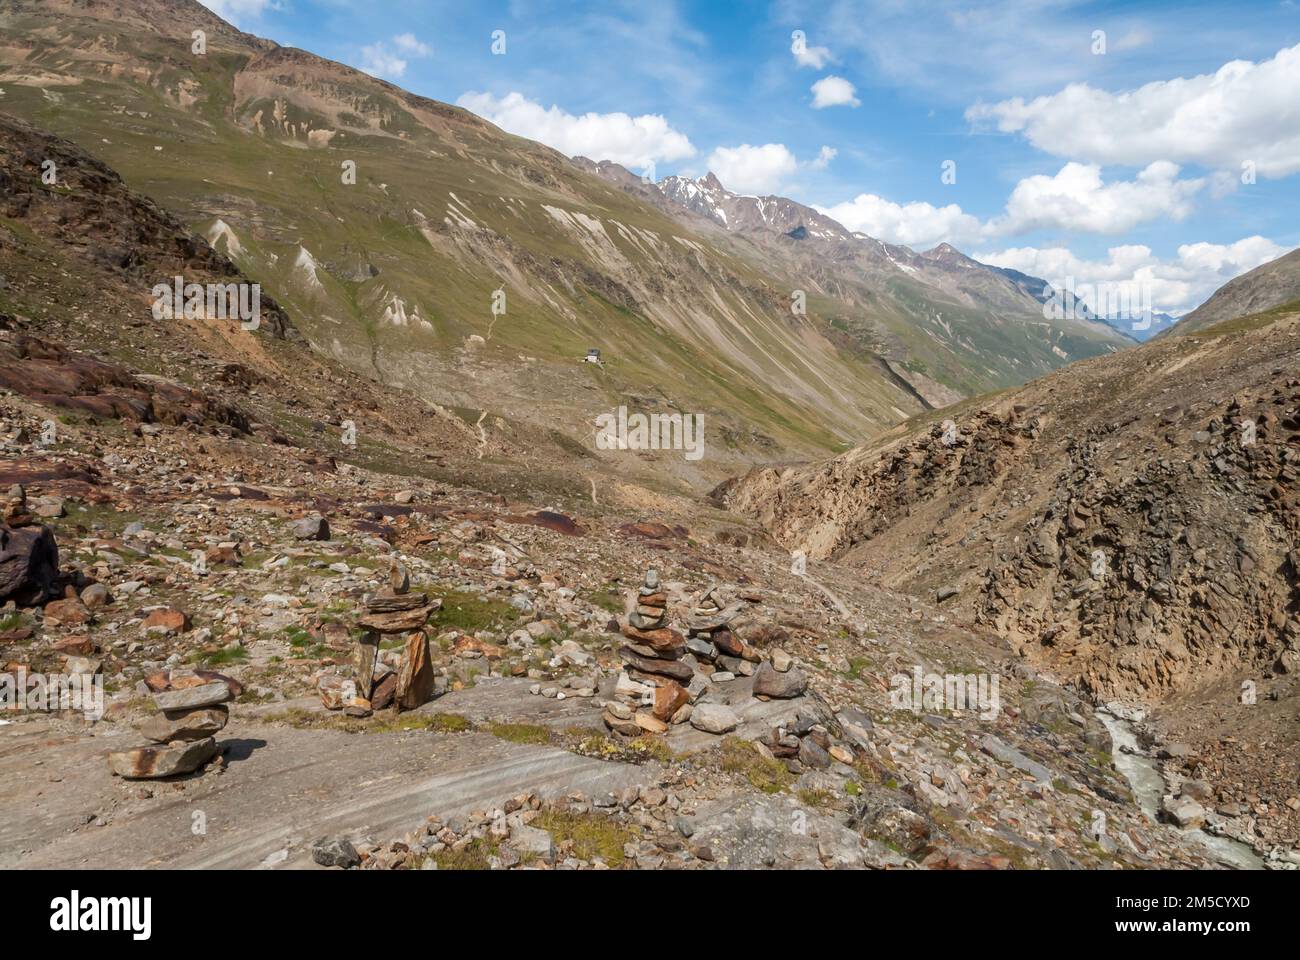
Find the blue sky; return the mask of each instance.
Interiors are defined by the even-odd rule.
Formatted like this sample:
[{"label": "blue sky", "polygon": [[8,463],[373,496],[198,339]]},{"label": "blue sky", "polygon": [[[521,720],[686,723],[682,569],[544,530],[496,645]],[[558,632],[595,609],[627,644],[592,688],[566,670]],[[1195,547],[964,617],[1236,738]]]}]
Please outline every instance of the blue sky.
[{"label": "blue sky", "polygon": [[[777,193],[826,210],[853,229],[922,250],[945,240],[974,255],[1056,281],[1148,283],[1157,308],[1184,313],[1230,278],[1300,244],[1300,5],[1296,1],[1079,3],[1066,0],[1009,0],[979,4],[924,0],[776,0],[772,2],[444,2],[440,0],[206,0],[206,4],[251,32],[364,69],[420,94],[463,105],[510,130],[570,152],[622,162],[639,173],[699,175],[712,168],[737,193]],[[493,54],[493,31],[504,31],[504,53]]]}]

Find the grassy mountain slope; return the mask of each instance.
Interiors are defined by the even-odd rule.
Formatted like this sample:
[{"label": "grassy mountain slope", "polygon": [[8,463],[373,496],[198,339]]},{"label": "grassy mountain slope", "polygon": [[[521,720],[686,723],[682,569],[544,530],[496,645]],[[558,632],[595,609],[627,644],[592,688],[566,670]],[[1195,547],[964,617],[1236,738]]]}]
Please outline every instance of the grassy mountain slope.
[{"label": "grassy mountain slope", "polygon": [[1236,318],[1269,310],[1300,299],[1300,248],[1233,279],[1218,290],[1202,305],[1187,315],[1169,332],[1174,336],[1201,332],[1207,328]]}]

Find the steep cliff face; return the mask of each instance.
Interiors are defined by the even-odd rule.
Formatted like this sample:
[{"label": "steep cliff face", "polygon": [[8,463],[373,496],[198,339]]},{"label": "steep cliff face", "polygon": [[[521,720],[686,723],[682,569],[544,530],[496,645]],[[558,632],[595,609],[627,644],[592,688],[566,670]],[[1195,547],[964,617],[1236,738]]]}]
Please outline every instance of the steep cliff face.
[{"label": "steep cliff face", "polygon": [[893,436],[823,464],[759,469],[715,491],[732,508],[760,519],[787,548],[848,565],[892,587],[938,596],[1012,640],[1032,658],[1107,696],[1160,694],[1253,668],[1288,672],[1300,669],[1300,598],[1296,547],[1300,521],[1300,318],[1290,313],[1248,330],[1154,342],[1130,353],[1078,364],[978,406],[968,404],[903,425]]}]

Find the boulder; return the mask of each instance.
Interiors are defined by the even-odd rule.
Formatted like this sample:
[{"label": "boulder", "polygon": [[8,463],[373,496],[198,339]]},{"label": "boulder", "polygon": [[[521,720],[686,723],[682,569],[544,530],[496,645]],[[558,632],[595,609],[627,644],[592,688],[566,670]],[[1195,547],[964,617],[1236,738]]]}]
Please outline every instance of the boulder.
[{"label": "boulder", "polygon": [[350,841],[341,837],[321,838],[313,842],[311,849],[313,861],[319,865],[326,867],[337,867],[345,869],[359,866],[361,862],[361,857]]},{"label": "boulder", "polygon": [[88,623],[92,617],[90,610],[78,599],[71,598],[49,602],[44,609],[44,623],[46,627],[65,627],[82,626]]},{"label": "boulder", "polygon": [[754,675],[752,694],[756,697],[766,697],[776,699],[791,699],[804,693],[808,685],[807,677],[799,668],[792,668],[785,672],[779,672],[767,661],[759,666]]},{"label": "boulder", "polygon": [[702,702],[694,705],[690,717],[690,722],[692,726],[703,731],[714,734],[724,734],[739,727],[740,719],[733,709],[723,704]]},{"label": "boulder", "polygon": [[138,726],[138,730],[149,740],[161,743],[200,740],[218,733],[228,722],[229,710],[223,704],[174,714],[171,718],[164,714],[153,715]]},{"label": "boulder", "polygon": [[435,687],[434,669],[430,657],[428,637],[423,631],[415,631],[408,636],[397,674],[395,696],[400,710],[414,710],[433,698]]},{"label": "boulder", "polygon": [[227,684],[221,681],[213,681],[189,688],[168,690],[153,694],[157,707],[165,713],[175,713],[223,704],[233,699],[231,691]]},{"label": "boulder", "polygon": [[664,676],[684,684],[689,683],[694,675],[692,669],[686,664],[677,660],[668,660],[645,657],[638,654],[628,646],[623,646],[619,651],[624,663],[642,672],[657,675]]},{"label": "boulder", "polygon": [[687,690],[681,685],[671,680],[655,689],[653,714],[662,721],[670,721],[679,709],[687,704],[689,700]]},{"label": "boulder", "polygon": [[190,628],[190,617],[182,611],[171,607],[155,609],[147,616],[143,623],[143,627],[147,633],[175,634]]},{"label": "boulder", "polygon": [[549,864],[555,861],[555,851],[553,839],[550,833],[542,829],[521,824],[512,827],[508,844],[522,856],[529,859],[536,859]]},{"label": "boulder", "polygon": [[297,540],[312,541],[326,541],[330,539],[330,528],[327,520],[318,514],[295,521],[292,526],[292,534]]},{"label": "boulder", "polygon": [[323,674],[316,685],[324,707],[329,710],[341,710],[358,695],[356,682],[336,674]]},{"label": "boulder", "polygon": [[111,753],[108,758],[110,769],[115,775],[130,779],[155,779],[191,773],[212,759],[217,753],[216,741],[210,737],[192,742],[161,746],[145,746],[126,751]]}]

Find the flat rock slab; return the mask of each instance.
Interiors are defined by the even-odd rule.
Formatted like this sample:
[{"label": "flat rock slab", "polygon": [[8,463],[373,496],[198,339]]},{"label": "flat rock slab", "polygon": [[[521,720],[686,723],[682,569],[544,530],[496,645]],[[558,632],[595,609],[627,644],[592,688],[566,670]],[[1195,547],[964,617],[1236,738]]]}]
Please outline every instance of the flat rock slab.
[{"label": "flat rock slab", "polygon": [[114,774],[129,779],[158,779],[178,776],[191,773],[214,757],[218,751],[214,738],[207,737],[172,745],[156,744],[110,753],[108,759],[109,767]]},{"label": "flat rock slab", "polygon": [[766,867],[785,869],[840,869],[864,866],[870,856],[874,866],[877,854],[859,835],[830,817],[802,805],[791,795],[740,794],[720,800],[701,808],[693,818],[692,846],[708,846],[717,865],[737,869],[756,869]]},{"label": "flat rock slab", "polygon": [[225,703],[233,699],[229,686],[220,680],[189,688],[168,690],[153,695],[157,708],[167,714],[172,714],[189,710],[214,706]]},{"label": "flat rock slab", "polygon": [[[726,703],[738,717],[741,725],[726,735],[752,740],[764,735],[774,726],[792,721],[807,701],[803,697],[787,700],[760,701],[751,697],[752,678],[739,678],[733,681],[715,685],[708,693],[707,702]],[[687,753],[707,749],[718,744],[723,737],[693,728],[692,724],[679,724],[672,727],[666,737],[666,742],[674,751]]]},{"label": "flat rock slab", "polygon": [[[0,728],[0,847],[0,868],[258,868],[269,859],[279,867],[313,867],[310,844],[321,836],[390,838],[419,827],[430,814],[446,817],[485,808],[529,789],[554,798],[578,789],[593,797],[655,782],[662,771],[652,762],[641,766],[595,760],[550,747],[513,744],[485,733],[443,734],[422,731],[388,734],[351,734],[328,730],[302,730],[236,717],[222,734],[228,768],[177,781],[185,787],[177,791],[172,783],[152,784],[153,797],[142,797],[141,783],[111,777],[105,755],[137,746],[139,734],[124,724],[99,724],[86,734],[44,719]],[[194,811],[204,813],[206,836],[192,833]],[[97,815],[107,821],[102,827],[86,822]]]}]

